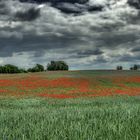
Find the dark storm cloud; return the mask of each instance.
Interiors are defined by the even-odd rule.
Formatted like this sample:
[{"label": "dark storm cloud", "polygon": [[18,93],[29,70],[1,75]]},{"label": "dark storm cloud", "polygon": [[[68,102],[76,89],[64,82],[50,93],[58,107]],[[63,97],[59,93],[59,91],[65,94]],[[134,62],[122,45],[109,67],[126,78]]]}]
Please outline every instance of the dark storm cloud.
[{"label": "dark storm cloud", "polygon": [[134,48],[130,51],[133,52],[140,52],[140,47],[135,47],[137,48]]},{"label": "dark storm cloud", "polygon": [[138,9],[140,9],[140,0],[128,0],[128,5],[129,3],[131,7],[132,6]]},{"label": "dark storm cloud", "polygon": [[23,0],[20,3],[19,0],[0,0],[0,64],[11,63],[19,65],[23,65],[27,67],[36,63],[37,62],[46,65],[47,62],[53,60],[66,60],[72,68],[92,68],[95,66],[99,68],[115,66],[113,65],[117,64],[123,64],[127,65],[130,63],[138,62],[139,58],[140,28],[139,10],[136,7],[129,3],[125,0],[89,0],[81,1],[83,0],[71,1],[59,0],[51,2],[47,0],[34,1],[32,0],[29,1]]},{"label": "dark storm cloud", "polygon": [[140,60],[140,55],[133,55],[135,56],[129,55],[123,55],[125,56],[121,56],[119,59],[119,61],[132,62],[136,62]]},{"label": "dark storm cloud", "polygon": [[86,50],[78,52],[77,55],[84,57],[85,56],[95,55],[99,55],[103,54],[103,50],[102,52],[100,49],[97,49],[93,50]]},{"label": "dark storm cloud", "polygon": [[20,0],[18,1],[25,2],[29,2],[42,3],[50,2],[54,4],[63,2],[74,3],[78,3],[83,4],[89,1],[90,0]]},{"label": "dark storm cloud", "polygon": [[54,7],[58,8],[60,10],[65,13],[77,13],[77,14],[85,11],[86,10],[86,6],[82,5],[84,6],[80,5],[79,5],[68,3],[57,3],[59,4],[55,4]]},{"label": "dark storm cloud", "polygon": [[40,15],[40,10],[39,9],[32,8],[30,9],[26,10],[28,11],[17,11],[15,15],[16,20],[27,21],[31,21],[37,19]]},{"label": "dark storm cloud", "polygon": [[61,10],[62,12],[67,13],[78,13],[76,14],[88,11],[92,12],[93,11],[102,11],[103,7],[99,5],[100,6],[94,5],[92,6],[88,5],[78,4],[64,3],[60,3],[56,4],[53,6]]},{"label": "dark storm cloud", "polygon": [[94,61],[95,64],[107,63],[108,61],[102,56],[98,56]]},{"label": "dark storm cloud", "polygon": [[13,56],[11,55],[15,52],[19,53],[20,52],[28,52],[35,51],[35,57],[38,56],[36,57],[42,56],[45,52],[46,48],[47,50],[56,49],[61,49],[65,50],[74,45],[74,44],[79,42],[79,44],[85,44],[87,43],[83,41],[78,39],[79,38],[70,38],[66,36],[59,37],[55,35],[45,36],[34,35],[34,33],[29,33],[31,34],[23,35],[22,38],[18,38],[19,35],[13,36],[9,38],[5,37],[0,37],[1,46],[0,49],[0,56],[2,57],[6,57]]},{"label": "dark storm cloud", "polygon": [[102,5],[92,5],[88,4],[89,0],[19,0],[22,2],[40,3],[47,3],[47,2],[51,3],[52,7],[54,7],[65,13],[69,14],[74,13],[74,14],[78,14],[88,11],[92,12],[93,11],[102,11],[103,7]]},{"label": "dark storm cloud", "polygon": [[4,15],[8,14],[8,10],[4,2],[2,1],[0,1],[0,15]]},{"label": "dark storm cloud", "polygon": [[118,48],[118,45],[125,44],[127,44],[129,42],[135,42],[135,40],[138,40],[140,36],[139,37],[139,32],[137,33],[138,32],[133,33],[135,32],[129,32],[125,31],[127,32],[121,32],[121,30],[118,34],[118,32],[112,33],[114,32],[104,32],[99,38],[95,39],[98,40],[97,46],[102,46],[100,45],[104,44],[103,47],[106,46],[106,47],[110,47],[110,49],[114,49]]}]

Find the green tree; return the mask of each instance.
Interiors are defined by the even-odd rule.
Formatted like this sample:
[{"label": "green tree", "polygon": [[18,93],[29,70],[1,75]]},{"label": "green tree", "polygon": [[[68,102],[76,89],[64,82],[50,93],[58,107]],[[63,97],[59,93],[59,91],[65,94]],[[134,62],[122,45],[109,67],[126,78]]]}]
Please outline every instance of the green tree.
[{"label": "green tree", "polygon": [[20,72],[18,67],[14,65],[8,64],[7,64],[3,66],[4,69],[4,73],[19,73]]},{"label": "green tree", "polygon": [[121,66],[117,66],[116,69],[119,70],[123,70],[123,67]]},{"label": "green tree", "polygon": [[133,68],[134,70],[138,70],[138,65],[135,64]]},{"label": "green tree", "polygon": [[0,73],[3,73],[3,66],[0,66]]},{"label": "green tree", "polygon": [[29,72],[40,72],[44,71],[44,66],[40,64],[36,64],[33,68],[29,68],[28,71]]},{"label": "green tree", "polygon": [[27,71],[25,69],[21,68],[19,70],[20,73],[27,73]]},{"label": "green tree", "polygon": [[23,73],[28,72],[24,69],[18,68],[17,66],[9,64],[7,64],[3,66],[0,66],[0,73]]},{"label": "green tree", "polygon": [[62,61],[51,61],[47,66],[47,70],[51,71],[64,70],[68,70],[69,68],[66,62]]},{"label": "green tree", "polygon": [[134,70],[134,68],[132,67],[130,67],[130,70]]},{"label": "green tree", "polygon": [[44,66],[40,64],[36,64],[35,69],[40,72],[43,71],[44,71]]}]

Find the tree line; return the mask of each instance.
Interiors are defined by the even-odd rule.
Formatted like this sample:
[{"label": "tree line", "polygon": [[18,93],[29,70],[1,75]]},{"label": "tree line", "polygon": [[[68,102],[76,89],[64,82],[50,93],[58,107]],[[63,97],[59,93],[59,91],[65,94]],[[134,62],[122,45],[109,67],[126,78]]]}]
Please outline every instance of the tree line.
[{"label": "tree line", "polygon": [[[135,66],[130,67],[130,70],[139,70],[140,69],[140,65],[136,64],[133,65]],[[123,66],[118,66],[117,65],[116,70],[123,70]]]},{"label": "tree line", "polygon": [[20,68],[16,66],[11,64],[7,64],[3,66],[0,66],[0,73],[21,73],[36,72],[42,72],[47,70],[50,71],[63,70],[67,70],[65,71],[69,70],[69,67],[67,63],[63,61],[50,61],[52,62],[48,63],[46,70],[43,65],[39,64],[36,64],[34,67],[30,68],[26,69],[28,70],[21,68]]},{"label": "tree line", "polygon": [[[69,69],[69,67],[67,63],[63,61],[52,61],[47,65],[46,70],[43,65],[39,64],[37,64],[33,67],[32,68],[28,68],[27,70],[23,68],[20,68],[16,66],[11,64],[7,64],[3,66],[0,66],[0,73],[21,73],[36,72],[42,72],[47,70],[50,71],[56,71],[61,70],[61,71],[63,70],[68,71]],[[140,65],[135,64],[133,67],[130,67],[130,70],[138,70],[140,69]],[[117,65],[116,70],[123,70],[123,66],[118,66]]]}]

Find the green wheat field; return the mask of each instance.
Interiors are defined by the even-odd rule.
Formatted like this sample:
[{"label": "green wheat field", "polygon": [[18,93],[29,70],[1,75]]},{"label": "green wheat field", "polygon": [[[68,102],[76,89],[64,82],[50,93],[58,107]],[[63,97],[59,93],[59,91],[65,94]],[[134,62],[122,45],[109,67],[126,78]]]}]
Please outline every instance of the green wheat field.
[{"label": "green wheat field", "polygon": [[[10,93],[0,93],[0,140],[140,140],[140,95],[134,96],[125,95],[101,96],[90,97],[86,96],[79,96],[76,98],[65,98],[65,99],[46,97],[36,96],[36,93],[33,93],[34,96],[30,96],[26,95],[18,96],[10,95]],[[102,83],[101,78],[102,77],[105,83],[102,85],[105,90],[105,87],[112,89],[108,84],[108,78],[124,77],[128,77],[132,79],[134,77],[139,77],[140,71],[132,72],[126,71],[122,72],[98,71],[74,71],[72,72],[51,72],[51,74],[47,72],[42,73],[26,74],[18,74],[0,75],[1,81],[9,79],[14,81],[17,79],[23,78],[31,75],[41,77],[52,79],[56,79],[62,77],[67,77],[76,79],[90,78],[91,84],[92,84],[92,80],[98,82]],[[0,84],[0,89],[11,89],[16,85],[7,85],[2,87],[2,81]],[[140,88],[140,84],[133,81],[128,84],[136,88]],[[56,89],[62,91],[61,87]],[[91,86],[94,90],[94,85]],[[114,87],[115,89],[115,85],[110,85]]]}]

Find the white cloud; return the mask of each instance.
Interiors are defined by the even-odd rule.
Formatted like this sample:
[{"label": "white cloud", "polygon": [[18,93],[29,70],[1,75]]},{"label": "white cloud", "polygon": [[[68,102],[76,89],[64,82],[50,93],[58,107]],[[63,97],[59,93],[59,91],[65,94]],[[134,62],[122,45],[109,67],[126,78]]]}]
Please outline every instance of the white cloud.
[{"label": "white cloud", "polygon": [[[29,64],[33,64],[38,59],[41,63],[45,64],[46,60],[66,58],[66,59],[74,68],[79,64],[87,65],[92,63],[97,65],[96,61],[104,59],[104,67],[106,61],[111,64],[112,61],[115,61],[117,55],[124,55],[126,51],[133,47],[128,43],[132,42],[134,46],[137,46],[136,40],[139,38],[140,30],[139,22],[133,23],[133,18],[135,18],[139,21],[139,17],[138,16],[139,12],[136,8],[131,7],[127,4],[127,0],[90,0],[89,3],[91,5],[100,5],[104,6],[103,10],[99,12],[85,12],[81,15],[75,16],[72,14],[66,14],[55,8],[50,6],[49,4],[43,4],[39,5],[30,3],[21,3],[17,0],[9,0],[1,2],[5,4],[5,8],[2,10],[8,9],[8,13],[0,15],[0,43],[5,45],[1,46],[0,45],[0,49],[4,47],[3,51],[6,51],[10,45],[14,45],[9,48],[11,57],[10,58],[6,52],[5,58],[1,57],[2,61],[0,63],[10,63],[15,62],[19,65],[26,64],[29,66]],[[40,16],[36,20],[30,21],[18,21],[14,19],[15,13],[19,11],[25,11],[33,7],[40,9]],[[91,56],[80,58],[76,57],[77,53],[73,53],[82,49],[94,49],[98,47],[104,51],[101,57],[95,56]],[[45,54],[36,58],[34,51],[40,53],[45,50]],[[14,54],[22,51],[27,52],[23,55]],[[7,38],[7,42],[3,42],[3,38]],[[18,57],[21,63],[15,59]],[[74,52],[69,55],[68,53],[72,51]],[[66,5],[68,6],[72,6],[73,9],[73,5]],[[70,57],[75,56],[75,59]],[[53,52],[49,51],[53,49]]]}]

